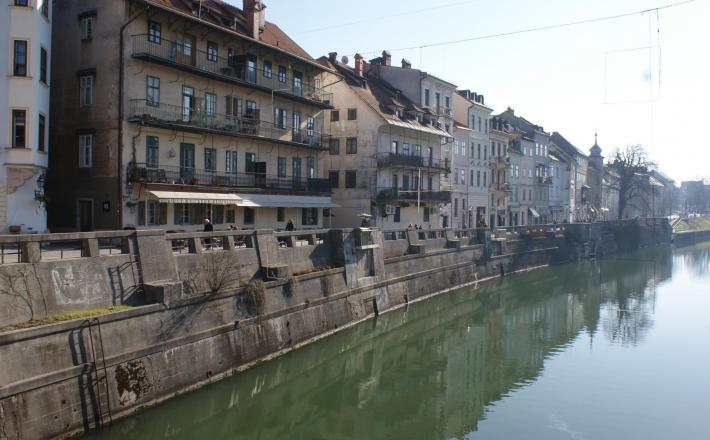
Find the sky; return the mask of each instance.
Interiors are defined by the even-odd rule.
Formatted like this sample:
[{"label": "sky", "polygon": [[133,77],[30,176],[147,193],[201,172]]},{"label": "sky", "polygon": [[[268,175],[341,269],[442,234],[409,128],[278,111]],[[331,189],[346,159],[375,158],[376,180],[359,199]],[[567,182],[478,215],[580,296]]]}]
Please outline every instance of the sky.
[{"label": "sky", "polygon": [[[710,145],[708,134],[700,130],[708,121],[706,103],[710,102],[710,25],[710,0],[698,0],[659,11],[592,23],[418,49],[424,45],[617,15],[654,8],[683,0],[382,0],[265,0],[267,20],[276,23],[315,58],[333,52],[348,56],[352,65],[353,54],[360,52],[366,59],[377,57],[385,48],[392,53],[393,65],[406,57],[418,68],[483,95],[496,114],[510,107],[519,115],[545,128],[547,132],[557,131],[586,153],[593,144],[595,132],[604,155],[609,155],[615,148],[638,144],[643,145],[660,170],[677,181],[710,177]],[[231,0],[236,6],[241,7],[241,0]]]}]

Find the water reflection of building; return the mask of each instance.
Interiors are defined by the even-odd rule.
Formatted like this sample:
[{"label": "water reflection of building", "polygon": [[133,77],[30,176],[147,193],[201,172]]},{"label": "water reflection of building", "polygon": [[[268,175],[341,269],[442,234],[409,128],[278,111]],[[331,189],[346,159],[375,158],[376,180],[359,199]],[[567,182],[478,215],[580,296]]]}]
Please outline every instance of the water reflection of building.
[{"label": "water reflection of building", "polygon": [[[612,336],[621,329],[628,335],[641,336],[653,319],[648,311],[654,300],[652,289],[647,288],[654,275],[653,265],[638,259],[655,259],[658,283],[670,276],[670,253],[666,251],[646,255],[634,254],[635,260],[612,259],[571,265],[508,278],[477,289],[439,297],[384,316],[284,357],[197,392],[184,399],[176,399],[115,427],[116,438],[299,438],[448,438],[474,431],[485,416],[486,407],[538,378],[546,361],[585,331],[592,336],[600,329]],[[604,327],[606,315],[599,316],[614,306],[635,307],[647,316],[608,322],[612,327]]]}]

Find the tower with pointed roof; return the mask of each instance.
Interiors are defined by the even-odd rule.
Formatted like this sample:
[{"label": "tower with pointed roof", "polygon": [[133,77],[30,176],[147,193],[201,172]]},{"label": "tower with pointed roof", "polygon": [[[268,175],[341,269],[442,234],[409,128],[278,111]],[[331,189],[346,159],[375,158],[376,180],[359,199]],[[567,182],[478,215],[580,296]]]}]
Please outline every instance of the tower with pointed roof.
[{"label": "tower with pointed roof", "polygon": [[596,132],[594,145],[589,149],[590,153],[588,161],[588,166],[587,175],[590,194],[589,200],[593,208],[593,213],[597,215],[600,214],[601,204],[603,169],[603,161],[602,150],[598,143],[598,135]]}]

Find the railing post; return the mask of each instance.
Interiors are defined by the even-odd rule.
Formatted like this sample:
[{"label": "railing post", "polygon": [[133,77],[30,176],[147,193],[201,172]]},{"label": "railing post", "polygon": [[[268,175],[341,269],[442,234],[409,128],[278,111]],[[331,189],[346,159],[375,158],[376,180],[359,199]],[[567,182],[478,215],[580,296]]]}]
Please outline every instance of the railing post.
[{"label": "railing post", "polygon": [[84,251],[84,257],[98,257],[100,254],[98,243],[98,239],[94,237],[92,238],[86,238],[82,239],[82,247]]},{"label": "railing post", "polygon": [[21,255],[21,263],[37,263],[41,261],[40,242],[34,241],[19,242],[19,247]]}]

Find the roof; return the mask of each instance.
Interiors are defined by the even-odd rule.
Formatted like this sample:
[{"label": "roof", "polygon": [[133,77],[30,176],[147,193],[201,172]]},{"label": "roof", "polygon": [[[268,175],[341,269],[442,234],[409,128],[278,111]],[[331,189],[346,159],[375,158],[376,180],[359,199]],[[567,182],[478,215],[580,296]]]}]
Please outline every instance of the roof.
[{"label": "roof", "polygon": [[406,113],[430,114],[429,110],[418,106],[397,89],[371,71],[364,72],[362,76],[358,75],[353,68],[336,60],[332,60],[326,57],[319,57],[318,63],[342,76],[346,84],[364,101],[383,118],[388,125],[401,127],[444,137],[452,137],[451,134],[431,124],[425,124],[412,117],[399,117],[392,112],[392,107],[399,107]]},{"label": "roof", "polygon": [[200,15],[195,15],[192,8],[193,0],[141,0],[146,4],[158,7],[196,21],[218,28],[222,30],[270,47],[276,50],[306,61],[315,66],[321,67],[310,55],[293,40],[278,26],[266,20],[263,32],[260,35],[259,40],[255,40],[247,33],[246,18],[243,10],[220,0],[202,0]]},{"label": "roof", "polygon": [[551,142],[561,149],[566,153],[574,155],[578,155],[585,156],[583,152],[576,147],[565,138],[558,132],[553,132],[551,136]]},{"label": "roof", "polygon": [[537,125],[533,123],[522,117],[515,115],[514,111],[509,107],[506,111],[496,116],[524,133],[528,136],[533,136],[535,132],[540,132],[545,133],[543,127]]}]

